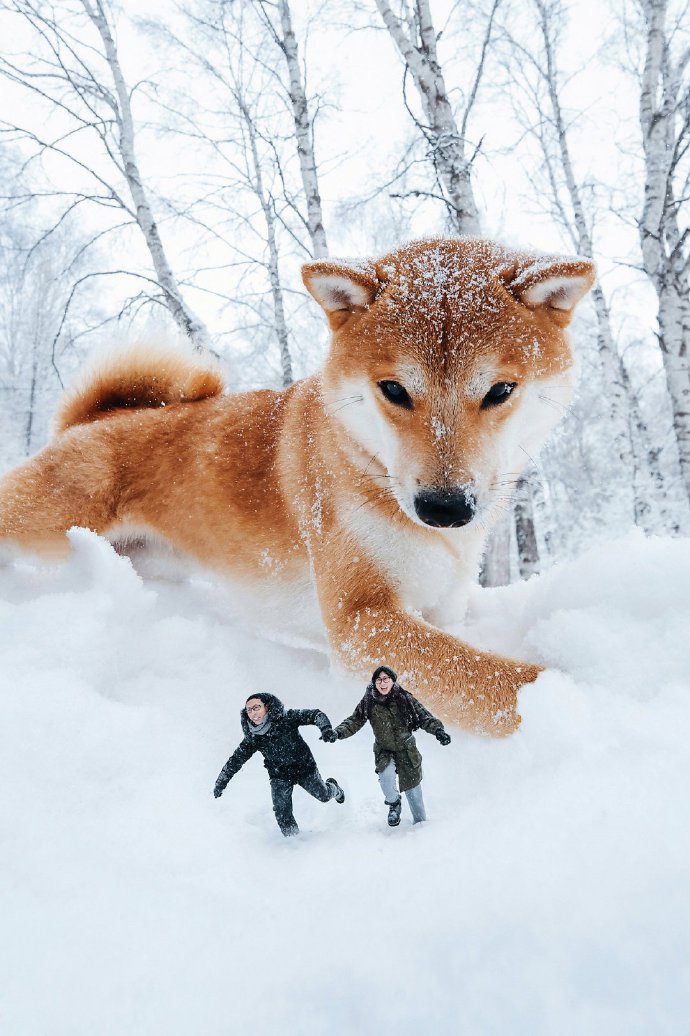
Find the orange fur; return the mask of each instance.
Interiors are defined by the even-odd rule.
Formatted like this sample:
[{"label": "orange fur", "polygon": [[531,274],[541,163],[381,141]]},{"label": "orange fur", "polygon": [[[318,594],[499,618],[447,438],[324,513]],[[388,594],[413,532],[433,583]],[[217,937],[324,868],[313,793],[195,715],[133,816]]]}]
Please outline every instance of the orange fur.
[{"label": "orange fur", "polygon": [[[325,309],[334,334],[325,369],[281,392],[259,391],[225,397],[216,371],[174,355],[128,355],[107,365],[71,395],[60,410],[57,438],[38,455],[0,479],[0,537],[30,548],[56,550],[74,524],[117,538],[123,529],[143,529],[230,578],[290,622],[314,599],[334,657],[354,673],[365,674],[383,660],[396,667],[413,690],[442,716],[478,733],[507,734],[518,725],[517,690],[539,674],[539,667],[473,649],[434,624],[461,619],[454,600],[476,573],[487,528],[502,508],[504,496],[491,488],[526,462],[519,451],[538,448],[554,421],[552,408],[541,405],[542,391],[569,393],[570,350],[564,328],[577,301],[593,282],[593,267],[587,260],[534,257],[479,240],[438,240],[413,243],[377,261],[351,265],[326,260],[305,266],[305,284]],[[456,492],[459,487],[476,498],[478,517],[461,528],[431,528],[415,515],[419,491]],[[409,385],[411,408],[396,407],[380,391],[382,379]],[[487,389],[498,382],[516,385],[511,396],[498,407],[483,404]]]}]

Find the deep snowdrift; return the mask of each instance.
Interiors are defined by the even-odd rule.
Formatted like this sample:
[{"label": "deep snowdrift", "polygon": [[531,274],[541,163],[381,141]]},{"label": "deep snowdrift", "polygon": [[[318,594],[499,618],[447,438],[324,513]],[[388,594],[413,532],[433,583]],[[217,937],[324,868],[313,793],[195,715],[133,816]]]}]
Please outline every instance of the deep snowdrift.
[{"label": "deep snowdrift", "polygon": [[0,1029],[15,1036],[65,1034],[375,1033],[564,1034],[681,1034],[690,1019],[690,543],[630,536],[520,586],[475,593],[470,628],[474,642],[539,659],[552,668],[522,695],[523,728],[508,742],[487,742],[456,731],[449,749],[420,732],[429,824],[389,831],[372,767],[370,732],[330,747],[305,728],[323,773],[342,780],[348,801],[323,806],[297,790],[294,805],[304,834],[286,843],[273,823],[266,776],[258,758],[251,760],[218,802],[211,797],[215,776],[240,737],[238,712],[249,690],[272,689],[290,706],[321,706],[335,723],[351,712],[363,688],[330,673],[325,657],[257,639],[225,618],[220,590],[208,584],[143,583],[130,564],[92,534],[76,531],[74,557],[62,568],[40,568],[24,562],[0,571],[0,808],[1,852]]}]

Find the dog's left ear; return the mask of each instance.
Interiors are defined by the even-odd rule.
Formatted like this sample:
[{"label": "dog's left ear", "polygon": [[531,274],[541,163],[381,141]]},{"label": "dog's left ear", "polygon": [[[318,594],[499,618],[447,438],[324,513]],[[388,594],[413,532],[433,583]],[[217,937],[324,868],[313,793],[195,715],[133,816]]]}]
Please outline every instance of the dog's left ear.
[{"label": "dog's left ear", "polygon": [[566,326],[570,321],[576,305],[592,287],[595,279],[596,271],[594,263],[587,259],[579,257],[572,258],[547,256],[524,256],[502,276],[509,292],[519,301],[530,308],[545,310],[559,326]]},{"label": "dog's left ear", "polygon": [[373,267],[365,262],[360,263],[323,260],[318,260],[302,265],[302,275],[305,287],[326,312],[332,332],[341,329],[353,316],[362,312],[370,306],[381,286]]}]

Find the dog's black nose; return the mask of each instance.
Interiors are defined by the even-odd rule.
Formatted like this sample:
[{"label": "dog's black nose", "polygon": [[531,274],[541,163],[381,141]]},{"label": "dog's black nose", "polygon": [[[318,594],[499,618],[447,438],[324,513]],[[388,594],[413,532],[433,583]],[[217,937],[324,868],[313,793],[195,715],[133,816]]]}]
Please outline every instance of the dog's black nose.
[{"label": "dog's black nose", "polygon": [[456,528],[468,524],[474,517],[476,510],[476,498],[470,489],[443,490],[441,488],[421,491],[415,498],[414,504],[417,515],[426,524],[433,527],[449,527]]}]

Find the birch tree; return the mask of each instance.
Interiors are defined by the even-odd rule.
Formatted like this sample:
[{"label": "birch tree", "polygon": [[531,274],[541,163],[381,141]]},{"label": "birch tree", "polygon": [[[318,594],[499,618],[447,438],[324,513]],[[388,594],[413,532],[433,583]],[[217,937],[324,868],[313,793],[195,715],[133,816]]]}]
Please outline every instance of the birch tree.
[{"label": "birch tree", "polygon": [[[185,12],[181,26],[146,23],[158,42],[166,41],[175,66],[182,60],[192,75],[192,82],[182,95],[172,87],[159,102],[166,134],[196,148],[206,167],[188,204],[175,210],[191,224],[214,237],[217,247],[234,258],[219,265],[225,271],[237,263],[244,268],[243,287],[235,292],[234,305],[250,311],[261,328],[270,322],[270,334],[278,348],[281,385],[290,385],[294,376],[287,316],[286,293],[281,274],[281,239],[302,250],[302,242],[294,226],[295,211],[302,212],[295,203],[286,168],[286,138],[294,137],[281,126],[276,97],[282,83],[266,52],[265,24],[257,25],[254,6],[207,2]],[[270,319],[266,312],[266,299],[270,299]],[[258,286],[256,272],[260,271],[263,284]]]},{"label": "birch tree", "polygon": [[265,223],[268,254],[268,262],[267,266],[273,304],[275,329],[279,347],[283,387],[289,386],[293,380],[293,374],[279,266],[279,258],[276,229],[276,216],[274,200],[266,189],[257,143],[259,135],[254,115],[248,105],[239,83],[235,80],[234,85],[235,99],[249,146],[249,150],[254,176],[255,193],[261,207]]},{"label": "birch tree", "polygon": [[[572,158],[568,127],[561,103],[561,76],[558,64],[557,41],[563,30],[563,9],[560,0],[535,0],[534,4],[541,39],[543,60],[535,65],[543,78],[549,105],[549,116],[541,126],[538,135],[554,193],[554,205],[558,206],[559,182],[564,185],[569,208],[562,207],[563,225],[576,253],[595,259],[591,221],[588,217],[582,182],[578,178]],[[632,485],[633,459],[629,420],[629,402],[626,391],[627,379],[614,337],[611,323],[609,306],[600,280],[596,280],[591,294],[597,321],[597,341],[601,383],[605,392],[611,442],[615,463],[614,467],[621,475],[616,479],[619,488]],[[557,167],[553,167],[547,135],[552,135]],[[634,508],[639,508],[640,502],[631,502]]]},{"label": "birch tree", "polygon": [[[525,35],[524,41],[509,31],[504,34],[509,46],[505,62],[512,97],[519,123],[537,146],[537,161],[541,162],[546,190],[540,195],[549,214],[562,230],[567,247],[582,255],[595,258],[592,226],[594,222],[593,213],[588,210],[588,199],[592,198],[591,183],[585,191],[584,177],[577,172],[571,145],[572,114],[565,114],[562,99],[563,77],[559,64],[559,42],[566,28],[566,12],[561,0],[532,0],[534,19],[529,25],[537,30]],[[596,415],[589,415],[606,427],[606,434],[599,436],[597,447],[602,456],[599,484],[601,493],[618,503],[625,497],[628,518],[636,518],[645,511],[644,500],[634,498],[644,484],[632,476],[636,461],[633,452],[628,377],[618,350],[612,326],[609,307],[601,282],[597,280],[591,293],[596,318],[597,344],[596,391],[587,391],[596,408]]]},{"label": "birch tree", "polygon": [[[79,188],[66,187],[49,192],[62,206],[49,233],[75,211],[85,207],[96,208],[110,217],[93,236],[95,242],[128,226],[137,227],[149,255],[155,277],[140,276],[140,281],[157,286],[154,297],[166,307],[175,322],[199,349],[209,345],[209,332],[185,299],[164,246],[148,188],[136,155],[136,126],[131,104],[135,89],[126,84],[112,27],[112,15],[105,0],[66,0],[57,8],[40,0],[12,0],[4,14],[6,38],[11,38],[12,15],[29,29],[36,46],[33,55],[21,57],[6,55],[0,58],[0,74],[38,104],[37,111],[47,113],[40,126],[4,120],[1,126],[6,136],[22,140],[29,150],[28,163],[51,162],[55,176],[67,167],[70,182],[77,180]],[[56,132],[49,132],[53,121],[61,128]]]},{"label": "birch tree", "polygon": [[314,119],[307,96],[306,68],[300,61],[298,44],[293,23],[292,12],[288,0],[253,0],[272,39],[284,57],[288,74],[288,95],[294,123],[294,133],[304,195],[306,212],[302,215],[311,243],[311,254],[314,259],[328,257],[328,247],[323,215],[314,140]]},{"label": "birch tree", "polygon": [[375,0],[381,18],[404,63],[406,75],[410,75],[417,89],[424,117],[417,125],[425,139],[436,182],[435,190],[428,193],[444,201],[452,229],[459,234],[476,235],[480,230],[480,221],[472,183],[473,164],[478,150],[468,142],[468,124],[483,75],[496,12],[500,0],[492,1],[472,83],[463,101],[462,111],[458,114],[452,105],[438,53],[438,34],[433,22],[429,0],[415,0],[411,5],[404,0],[394,5],[388,0]]},{"label": "birch tree", "polygon": [[640,81],[639,115],[644,156],[644,196],[639,226],[643,268],[655,290],[658,302],[658,339],[663,358],[677,442],[681,475],[687,496],[690,501],[690,80],[690,42],[685,6],[676,12],[667,0],[639,0],[643,41],[643,66]]},{"label": "birch tree", "polygon": [[[621,356],[621,368],[627,397],[632,449],[632,483],[635,514],[635,524],[647,531],[677,534],[681,531],[681,519],[674,493],[669,493],[668,464],[664,455],[668,454],[675,456],[677,452],[672,426],[666,433],[660,431],[657,425],[652,432],[644,415],[638,392],[633,387],[625,361]],[[651,494],[647,489],[650,484],[652,488]],[[642,343],[632,343],[636,347]],[[665,388],[661,394],[666,395]]]}]

